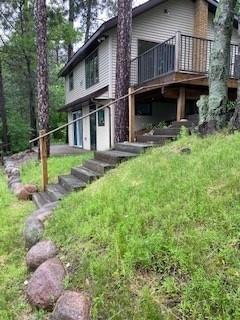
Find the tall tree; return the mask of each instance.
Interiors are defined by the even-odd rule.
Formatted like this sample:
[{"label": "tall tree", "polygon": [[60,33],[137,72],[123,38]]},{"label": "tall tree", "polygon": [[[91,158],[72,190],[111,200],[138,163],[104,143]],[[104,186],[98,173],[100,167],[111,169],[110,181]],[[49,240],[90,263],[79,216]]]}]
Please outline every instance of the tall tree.
[{"label": "tall tree", "polygon": [[207,132],[211,132],[221,128],[226,124],[226,109],[228,98],[228,87],[227,83],[229,76],[229,68],[231,36],[232,36],[234,16],[236,3],[237,0],[220,0],[217,9],[214,21],[214,40],[210,58],[209,79],[209,95],[206,118],[206,126]]},{"label": "tall tree", "polygon": [[91,22],[92,16],[92,12],[93,0],[89,0],[87,1],[86,12],[86,21],[85,38],[85,42],[89,39],[90,35]]},{"label": "tall tree", "polygon": [[[47,15],[46,0],[37,0],[37,86],[38,108],[39,126],[39,130],[43,130],[48,131],[49,127],[49,116],[48,93],[48,75],[47,52]],[[48,152],[49,150],[49,144],[48,146]]]},{"label": "tall tree", "polygon": [[0,57],[0,115],[2,122],[2,140],[4,147],[3,145],[3,150],[7,151],[8,149],[9,151],[9,146],[8,131],[7,118],[5,106],[4,90],[3,85],[3,81],[2,66],[2,62]]},{"label": "tall tree", "polygon": [[[128,93],[130,82],[131,53],[131,44],[132,22],[132,0],[118,0],[118,15],[117,38],[117,53],[116,76],[116,82],[115,95],[116,99],[121,97]],[[124,141],[128,139],[128,129],[129,125],[128,110],[128,99],[118,101],[115,105],[115,141],[120,142]]]},{"label": "tall tree", "polygon": [[[73,29],[74,24],[75,8],[74,3],[75,5],[75,1],[73,0],[69,0],[69,23],[72,27]],[[68,45],[68,59],[69,61],[72,56],[73,54],[73,45],[71,41]]]}]

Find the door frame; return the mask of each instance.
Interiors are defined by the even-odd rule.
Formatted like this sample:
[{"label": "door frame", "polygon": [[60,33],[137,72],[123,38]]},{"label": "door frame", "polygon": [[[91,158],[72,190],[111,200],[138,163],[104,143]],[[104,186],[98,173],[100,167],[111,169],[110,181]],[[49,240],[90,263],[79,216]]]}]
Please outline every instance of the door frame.
[{"label": "door frame", "polygon": [[[83,122],[84,121],[80,120],[74,123],[73,124],[73,145],[74,147],[83,149]],[[72,117],[74,121],[74,115],[77,115],[75,119],[76,119],[82,116],[82,110],[77,110],[79,111],[72,112]],[[75,129],[76,127],[77,136],[76,138],[77,144],[75,144]],[[81,131],[81,136],[80,133],[80,129]],[[80,124],[81,122],[81,126]]]}]

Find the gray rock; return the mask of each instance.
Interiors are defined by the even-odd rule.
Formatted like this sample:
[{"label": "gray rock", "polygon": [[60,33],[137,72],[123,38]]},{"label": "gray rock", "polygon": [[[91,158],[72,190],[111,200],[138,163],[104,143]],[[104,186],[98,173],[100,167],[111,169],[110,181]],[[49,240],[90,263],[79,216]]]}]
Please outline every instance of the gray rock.
[{"label": "gray rock", "polygon": [[90,305],[91,307],[90,298],[85,294],[72,291],[66,291],[58,300],[52,315],[52,320],[89,320],[90,318]]},{"label": "gray rock", "polygon": [[27,296],[30,303],[34,306],[38,308],[42,308],[48,310],[52,310],[53,307],[58,298],[60,297],[63,292],[63,281],[65,274],[65,270],[61,262],[58,258],[52,258],[41,264],[33,274],[28,284],[27,291]]},{"label": "gray rock", "polygon": [[26,248],[30,248],[42,239],[43,234],[44,230],[44,226],[42,222],[39,220],[35,218],[27,219],[25,226],[24,233],[25,244]]},{"label": "gray rock", "polygon": [[44,262],[51,258],[55,257],[57,254],[57,249],[55,245],[52,241],[48,240],[44,240],[46,241],[40,241],[29,250],[26,257],[26,262],[29,269],[34,270],[38,267]]},{"label": "gray rock", "polygon": [[30,215],[30,219],[34,218],[40,220],[42,222],[43,222],[49,217],[53,214],[54,205],[53,207],[53,205],[51,206],[45,206],[33,212],[31,216]]},{"label": "gray rock", "polygon": [[185,147],[181,149],[180,152],[182,154],[190,154],[191,152],[191,148],[187,147]]}]

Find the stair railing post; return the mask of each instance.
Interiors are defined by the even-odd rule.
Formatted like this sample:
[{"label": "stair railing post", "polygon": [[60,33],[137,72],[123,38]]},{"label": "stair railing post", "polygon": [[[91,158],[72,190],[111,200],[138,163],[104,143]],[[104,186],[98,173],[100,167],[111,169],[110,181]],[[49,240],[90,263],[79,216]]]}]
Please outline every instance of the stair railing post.
[{"label": "stair railing post", "polygon": [[[45,191],[48,183],[48,171],[47,154],[47,138],[46,136],[40,138],[40,156],[42,175],[42,190]],[[41,130],[40,132],[40,136],[43,136],[46,132],[45,130]]]},{"label": "stair railing post", "polygon": [[135,100],[134,89],[131,87],[130,87],[128,92],[129,96],[129,142],[134,142],[135,138]]}]

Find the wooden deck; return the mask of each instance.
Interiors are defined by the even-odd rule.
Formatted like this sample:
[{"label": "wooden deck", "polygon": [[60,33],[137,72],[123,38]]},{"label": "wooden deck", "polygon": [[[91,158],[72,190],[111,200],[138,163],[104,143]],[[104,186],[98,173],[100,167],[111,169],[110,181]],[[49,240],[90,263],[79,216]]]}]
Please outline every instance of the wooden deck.
[{"label": "wooden deck", "polygon": [[[143,87],[143,89],[137,92],[137,95],[140,94],[151,91],[156,90],[163,88],[162,91],[167,90],[166,88],[169,87],[192,86],[192,90],[196,92],[198,86],[199,87],[207,88],[208,86],[208,76],[195,73],[177,72],[172,72],[172,73],[165,75],[160,76],[157,78],[140,84],[133,87],[135,90]],[[235,79],[229,79],[228,82],[228,87],[234,89],[238,88],[237,87],[237,80]],[[177,92],[175,96],[170,96],[173,98],[177,98]],[[173,91],[174,93],[174,90],[170,90]]]}]

